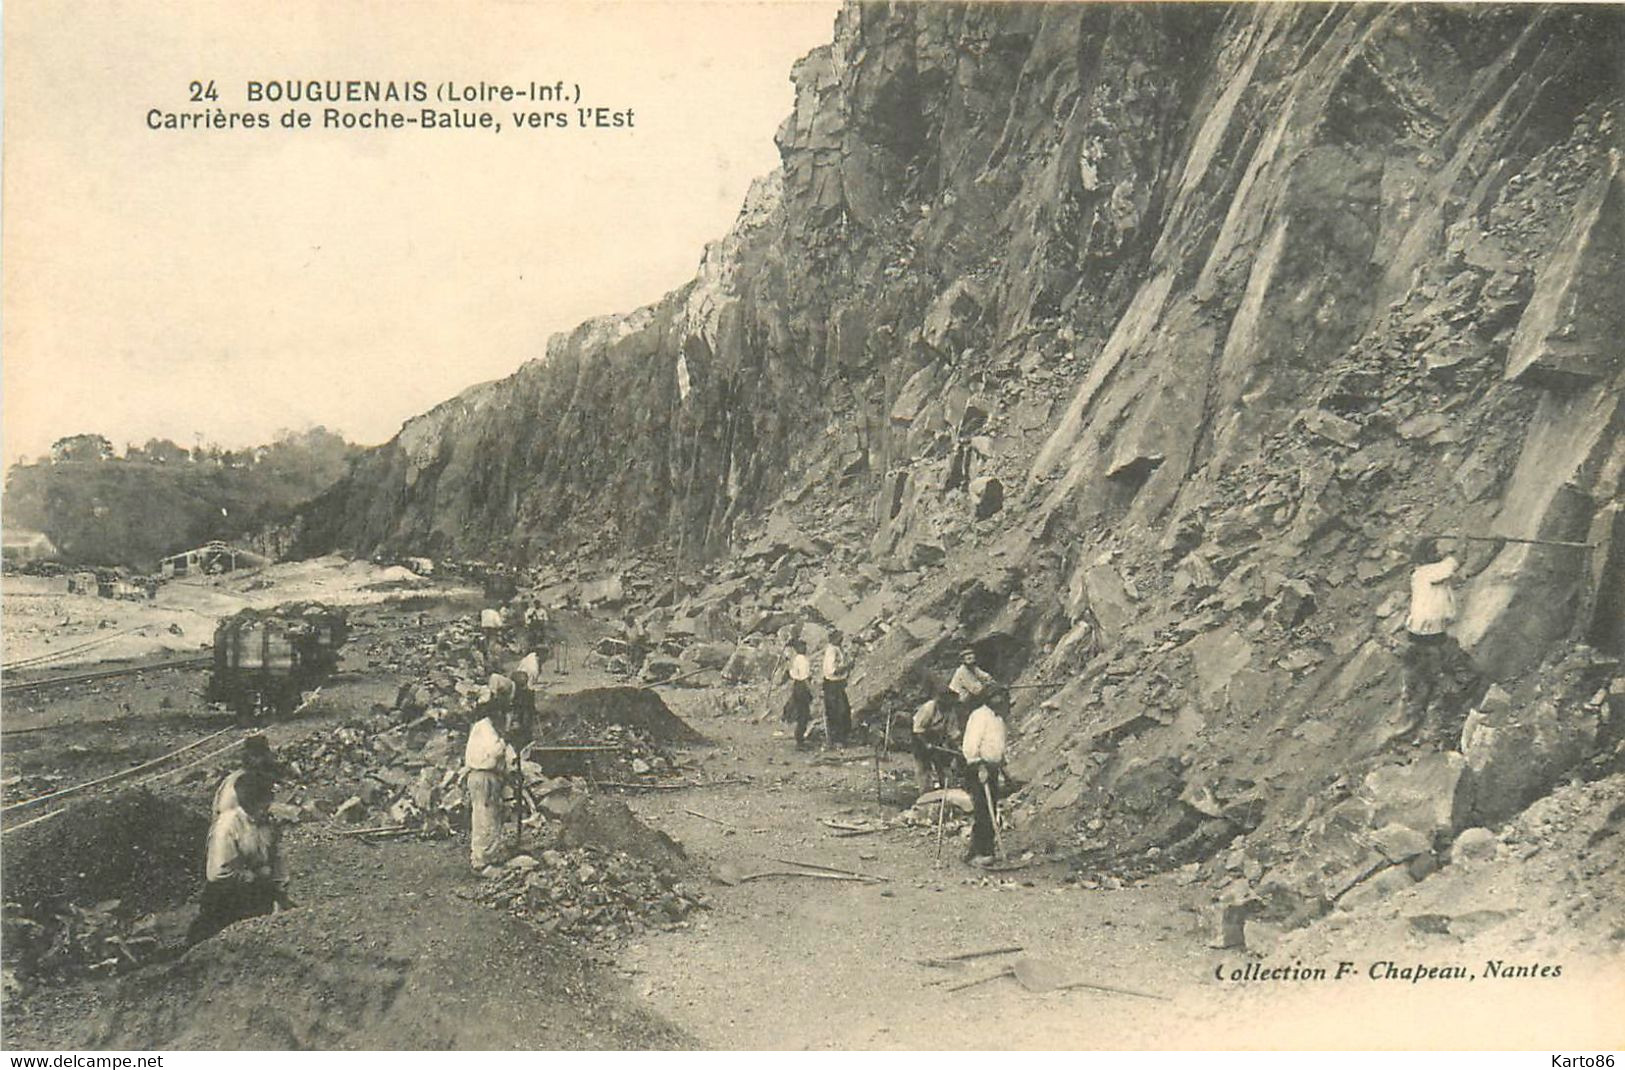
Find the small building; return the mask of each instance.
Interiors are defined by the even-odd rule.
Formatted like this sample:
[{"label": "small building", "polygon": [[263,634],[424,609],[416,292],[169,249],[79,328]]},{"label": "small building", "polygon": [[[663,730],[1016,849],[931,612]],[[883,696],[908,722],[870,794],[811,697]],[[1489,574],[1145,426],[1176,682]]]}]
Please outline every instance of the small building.
[{"label": "small building", "polygon": [[165,557],[161,562],[160,571],[164,579],[197,574],[212,575],[267,564],[266,559],[260,555],[233,547],[222,541],[215,540],[201,547]]},{"label": "small building", "polygon": [[55,559],[60,553],[48,536],[41,532],[24,529],[0,529],[0,557],[6,565],[20,565],[32,562]]}]

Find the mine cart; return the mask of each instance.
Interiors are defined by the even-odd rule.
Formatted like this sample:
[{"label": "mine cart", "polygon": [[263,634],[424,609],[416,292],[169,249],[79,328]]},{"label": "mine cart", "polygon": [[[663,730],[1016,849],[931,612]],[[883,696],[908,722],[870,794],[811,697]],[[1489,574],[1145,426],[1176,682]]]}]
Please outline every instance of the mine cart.
[{"label": "mine cart", "polygon": [[245,610],[220,622],[215,630],[212,670],[206,694],[207,700],[226,704],[244,718],[287,713],[298,707],[303,692],[319,686],[337,667],[340,648],[349,635],[345,612],[315,603],[293,603],[266,612]]}]

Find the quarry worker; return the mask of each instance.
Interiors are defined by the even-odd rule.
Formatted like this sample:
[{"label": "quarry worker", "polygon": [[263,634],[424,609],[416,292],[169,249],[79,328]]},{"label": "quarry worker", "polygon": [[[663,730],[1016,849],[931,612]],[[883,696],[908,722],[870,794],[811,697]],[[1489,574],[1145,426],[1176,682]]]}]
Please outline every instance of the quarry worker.
[{"label": "quarry worker", "polygon": [[259,773],[273,783],[281,776],[281,769],[263,735],[256,734],[243,739],[238,768],[227,774],[218,786],[212,801],[212,817],[218,817],[222,811],[237,806],[236,784],[246,773]]},{"label": "quarry worker", "polygon": [[521,672],[525,674],[528,681],[534,684],[540,677],[540,655],[535,648],[524,655],[516,667],[516,672]]},{"label": "quarry worker", "polygon": [[523,670],[515,670],[512,675],[513,692],[509,704],[507,728],[504,735],[509,744],[520,753],[535,737],[535,724],[537,716],[535,693],[531,686],[532,677]]},{"label": "quarry worker", "polygon": [[1448,629],[1455,622],[1457,610],[1453,585],[1461,565],[1456,557],[1442,552],[1436,539],[1422,538],[1413,546],[1410,607],[1405,626],[1406,647],[1402,655],[1403,679],[1401,698],[1401,733],[1415,732],[1425,736],[1429,727],[1431,709],[1445,671],[1448,652]]},{"label": "quarry worker", "polygon": [[964,784],[973,799],[974,811],[971,847],[966,857],[973,865],[986,865],[992,862],[997,840],[995,827],[998,817],[999,781],[1005,758],[1006,742],[1005,711],[1009,708],[1006,693],[1001,689],[992,689],[986,701],[972,712],[966,726],[962,749],[966,767]]},{"label": "quarry worker", "polygon": [[490,717],[484,717],[472,727],[465,749],[464,765],[471,819],[470,860],[475,871],[502,861],[503,802],[504,784],[508,771],[517,768],[517,756]]},{"label": "quarry worker", "polygon": [[480,623],[483,663],[488,670],[493,666],[497,644],[503,624],[503,615],[500,608],[490,607],[481,610]]},{"label": "quarry worker", "polygon": [[961,663],[955,670],[948,685],[962,704],[968,709],[981,700],[998,683],[992,675],[977,665],[977,655],[973,648],[967,647],[961,651]]},{"label": "quarry worker", "polygon": [[851,729],[851,709],[846,689],[851,667],[851,659],[842,646],[843,634],[838,630],[831,630],[822,658],[822,694],[829,745],[844,747]]},{"label": "quarry worker", "polygon": [[651,639],[648,632],[629,612],[623,619],[628,661],[633,673],[640,669],[651,645]]},{"label": "quarry worker", "polygon": [[798,749],[804,746],[806,730],[811,718],[812,693],[810,688],[811,666],[800,639],[792,639],[787,643],[786,658],[786,668],[789,684],[789,691],[783,711],[783,719],[794,725],[794,741]]},{"label": "quarry worker", "polygon": [[918,792],[922,794],[947,785],[947,776],[956,757],[956,698],[951,690],[940,688],[914,712],[911,726],[912,742]]},{"label": "quarry worker", "polygon": [[529,645],[538,649],[545,646],[550,619],[548,611],[534,600],[526,604],[523,618]]},{"label": "quarry worker", "polygon": [[267,814],[273,796],[271,777],[256,771],[246,771],[234,782],[234,803],[216,815],[211,824],[206,851],[204,890],[200,902],[200,912],[187,932],[189,944],[209,938],[236,921],[293,906],[286,892],[287,875],[281,860],[278,830]]},{"label": "quarry worker", "polygon": [[487,686],[490,692],[493,707],[500,710],[506,710],[510,706],[516,690],[515,680],[507,674],[492,672],[488,679]]}]

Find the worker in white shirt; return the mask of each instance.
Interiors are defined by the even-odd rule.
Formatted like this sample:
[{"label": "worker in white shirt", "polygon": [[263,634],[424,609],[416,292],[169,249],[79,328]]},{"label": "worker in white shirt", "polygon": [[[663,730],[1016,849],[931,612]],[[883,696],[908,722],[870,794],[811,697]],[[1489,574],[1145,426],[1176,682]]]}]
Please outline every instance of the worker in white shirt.
[{"label": "worker in white shirt", "polygon": [[238,805],[235,787],[237,782],[245,773],[254,772],[260,773],[273,782],[281,775],[281,770],[264,736],[257,734],[243,739],[239,767],[228,774],[217,787],[212,804],[211,818],[217,817],[225,810]]},{"label": "worker in white shirt", "polygon": [[851,664],[850,658],[842,646],[843,634],[838,630],[831,630],[822,658],[822,694],[828,738],[827,743],[832,746],[845,746],[851,727],[851,709],[846,690]]},{"label": "worker in white shirt", "polygon": [[498,641],[504,624],[503,610],[494,606],[482,609],[480,616],[481,646],[484,667],[489,671],[494,668]]},{"label": "worker in white shirt", "polygon": [[791,639],[787,644],[785,659],[785,669],[788,677],[789,689],[783,712],[783,720],[794,725],[795,744],[798,749],[804,746],[806,729],[811,717],[812,694],[810,687],[811,667],[800,639]]},{"label": "worker in white shirt", "polygon": [[985,866],[992,862],[996,843],[995,824],[998,818],[999,781],[1006,750],[1006,727],[1003,715],[1008,708],[1008,700],[1003,690],[995,688],[988,694],[986,702],[972,712],[966,726],[961,750],[966,763],[965,787],[972,797],[974,808],[972,843],[966,859],[973,864]]},{"label": "worker in white shirt", "polygon": [[977,704],[998,683],[992,675],[977,665],[977,658],[975,650],[968,647],[961,651],[961,663],[950,678],[949,687],[955,694],[964,708],[970,708]]},{"label": "worker in white shirt", "polygon": [[1404,674],[1401,699],[1402,733],[1416,732],[1425,736],[1430,728],[1430,715],[1434,699],[1439,695],[1448,657],[1448,630],[1456,619],[1457,610],[1453,584],[1457,579],[1460,566],[1456,557],[1442,552],[1434,538],[1423,538],[1413,547],[1410,606],[1405,626],[1407,645],[1402,657]]},{"label": "worker in white shirt", "polygon": [[546,646],[548,629],[550,625],[550,617],[547,610],[537,602],[531,601],[526,604],[523,615],[528,644],[537,650]]},{"label": "worker in white shirt", "polygon": [[911,726],[912,748],[915,762],[918,791],[922,794],[947,785],[949,772],[957,757],[957,717],[956,700],[953,692],[943,688],[914,712]]},{"label": "worker in white shirt", "polygon": [[517,767],[517,757],[491,717],[484,717],[472,727],[465,750],[464,768],[471,816],[470,863],[477,870],[501,862],[503,853],[502,847],[504,783],[509,771]]},{"label": "worker in white shirt", "polygon": [[233,803],[215,815],[211,823],[205,857],[205,885],[198,915],[188,930],[189,944],[212,937],[233,922],[293,906],[286,893],[287,876],[280,857],[279,832],[267,813],[273,797],[272,779],[261,771],[244,771],[232,784]]}]

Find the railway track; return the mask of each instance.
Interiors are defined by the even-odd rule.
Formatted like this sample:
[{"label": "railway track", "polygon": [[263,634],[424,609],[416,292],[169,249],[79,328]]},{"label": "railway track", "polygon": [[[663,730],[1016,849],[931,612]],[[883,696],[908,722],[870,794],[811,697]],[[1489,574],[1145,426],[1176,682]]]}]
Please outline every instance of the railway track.
[{"label": "railway track", "polygon": [[[257,730],[233,725],[207,734],[182,746],[129,768],[69,787],[0,807],[0,836],[46,821],[71,809],[70,800],[140,787],[153,782],[173,777],[221,756],[239,745]],[[191,753],[199,748],[229,736],[227,741],[199,755]],[[187,759],[178,765],[172,764],[183,758]]]},{"label": "railway track", "polygon": [[12,672],[24,669],[41,667],[55,661],[82,654],[110,643],[114,640],[141,631],[142,627],[133,627],[96,636],[88,640],[56,650],[16,660],[0,666],[0,672]]},{"label": "railway track", "polygon": [[149,664],[93,671],[21,682],[0,682],[0,694],[15,694],[54,686],[71,684],[175,668],[202,667],[212,663],[212,654]]}]

